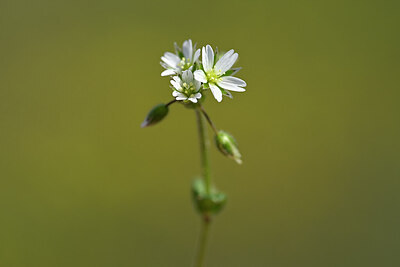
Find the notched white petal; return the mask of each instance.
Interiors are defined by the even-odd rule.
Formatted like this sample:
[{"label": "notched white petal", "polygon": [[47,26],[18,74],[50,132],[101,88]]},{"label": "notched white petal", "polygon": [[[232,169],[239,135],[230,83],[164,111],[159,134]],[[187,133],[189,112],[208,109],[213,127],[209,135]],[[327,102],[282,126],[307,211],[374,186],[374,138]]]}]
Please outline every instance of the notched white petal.
[{"label": "notched white petal", "polygon": [[202,59],[203,67],[206,72],[210,71],[213,67],[214,63],[214,54],[212,49],[210,45],[206,45],[208,46],[202,48]]},{"label": "notched white petal", "polygon": [[175,80],[177,83],[181,83],[181,80],[179,76],[174,76],[172,77],[174,81]]},{"label": "notched white petal", "polygon": [[185,83],[187,81],[188,71],[188,70],[184,71],[182,73],[182,79]]},{"label": "notched white petal", "polygon": [[181,89],[182,91],[182,88],[180,84],[175,82],[176,81],[171,80],[170,82],[173,86],[174,88],[180,91]]},{"label": "notched white petal", "polygon": [[183,72],[182,75],[182,79],[184,82],[189,83],[193,82],[193,72],[192,74],[191,70],[187,70]]}]

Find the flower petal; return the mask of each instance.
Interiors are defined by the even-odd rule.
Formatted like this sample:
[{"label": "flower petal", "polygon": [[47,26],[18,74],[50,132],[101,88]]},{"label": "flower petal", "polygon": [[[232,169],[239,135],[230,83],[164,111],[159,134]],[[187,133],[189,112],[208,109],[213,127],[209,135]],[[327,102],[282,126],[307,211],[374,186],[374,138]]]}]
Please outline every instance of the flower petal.
[{"label": "flower petal", "polygon": [[172,69],[168,69],[164,71],[161,73],[161,76],[167,76],[176,74],[176,72]]},{"label": "flower petal", "polygon": [[196,98],[192,97],[187,99],[194,103],[197,103],[198,101]]},{"label": "flower petal", "polygon": [[199,91],[201,86],[201,82],[195,79],[194,78],[193,84],[194,82],[194,87],[196,91]]},{"label": "flower petal", "polygon": [[209,84],[210,88],[215,99],[219,102],[223,101],[222,100],[222,91],[214,84]]},{"label": "flower petal", "polygon": [[205,83],[207,82],[207,79],[205,74],[203,70],[196,70],[194,73],[194,78],[198,81]]},{"label": "flower petal", "polygon": [[221,77],[221,81],[225,83],[229,83],[240,87],[244,87],[247,86],[246,82],[243,80],[239,78],[231,76],[223,76],[225,77]]},{"label": "flower petal", "polygon": [[174,41],[174,46],[176,54],[179,54],[177,53],[181,51],[181,50],[177,43],[175,42]]},{"label": "flower petal", "polygon": [[195,98],[200,99],[202,97],[201,93],[196,93],[194,96]]},{"label": "flower petal", "polygon": [[233,84],[229,82],[220,81],[216,84],[226,90],[227,90],[239,92],[243,92],[247,90],[246,89],[239,87],[235,84]]},{"label": "flower petal", "polygon": [[180,94],[178,92],[174,90],[172,93],[173,96],[176,97]]},{"label": "flower petal", "polygon": [[171,80],[170,82],[173,86],[174,88],[180,91],[181,90],[182,90],[181,84],[178,82],[174,80]]},{"label": "flower petal", "polygon": [[222,67],[228,62],[230,57],[234,54],[234,50],[232,49],[231,49],[222,56],[215,65],[215,69],[217,70],[221,70],[222,72]]},{"label": "flower petal", "polygon": [[185,100],[188,98],[185,96],[180,96],[176,97],[176,100]]},{"label": "flower petal", "polygon": [[202,59],[203,67],[206,72],[210,71],[213,67],[214,63],[214,53],[210,45],[206,45],[208,46],[202,48]]},{"label": "flower petal", "polygon": [[181,80],[179,76],[174,76],[172,77],[174,81],[175,80],[177,83],[181,83]]},{"label": "flower petal", "polygon": [[192,42],[190,39],[185,41],[184,42],[182,48],[183,51],[182,51],[186,59],[191,59],[193,51]]},{"label": "flower petal", "polygon": [[189,83],[193,82],[193,73],[189,70],[187,70],[183,72],[182,75],[182,80],[187,83]]},{"label": "flower petal", "polygon": [[179,64],[180,60],[179,56],[176,55],[172,53],[168,52],[167,52],[161,57],[162,61],[163,61],[170,66],[175,68],[178,64]]},{"label": "flower petal", "polygon": [[192,63],[195,63],[198,59],[200,55],[200,49],[197,49],[195,53],[194,54],[193,58]]},{"label": "flower petal", "polygon": [[235,50],[231,50],[226,53],[225,53],[223,57],[222,56],[216,64],[215,67],[216,70],[222,72],[220,73],[224,73],[231,68],[236,61],[238,57],[238,55],[237,53],[233,53],[234,51]]},{"label": "flower petal", "polygon": [[167,69],[171,68],[169,65],[164,62],[160,62],[160,64],[163,68]]}]

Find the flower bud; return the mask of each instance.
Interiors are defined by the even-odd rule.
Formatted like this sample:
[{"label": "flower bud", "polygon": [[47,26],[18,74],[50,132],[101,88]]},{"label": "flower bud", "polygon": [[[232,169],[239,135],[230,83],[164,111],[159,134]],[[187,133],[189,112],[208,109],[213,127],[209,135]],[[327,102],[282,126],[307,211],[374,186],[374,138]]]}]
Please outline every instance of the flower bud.
[{"label": "flower bud", "polygon": [[152,108],[145,119],[141,125],[142,128],[150,126],[155,124],[162,120],[167,115],[169,110],[167,105],[165,104],[158,104]]},{"label": "flower bud", "polygon": [[231,158],[237,162],[238,164],[242,164],[241,155],[238,149],[237,143],[233,136],[224,131],[220,130],[216,135],[215,138],[215,142],[219,150],[225,155]]}]

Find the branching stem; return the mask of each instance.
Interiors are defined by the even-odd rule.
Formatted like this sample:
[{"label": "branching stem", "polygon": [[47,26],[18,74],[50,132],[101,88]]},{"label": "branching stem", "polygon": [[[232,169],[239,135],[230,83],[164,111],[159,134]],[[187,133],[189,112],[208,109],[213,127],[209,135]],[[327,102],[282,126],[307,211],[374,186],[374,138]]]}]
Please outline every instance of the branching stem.
[{"label": "branching stem", "polygon": [[211,120],[210,118],[203,107],[204,106],[200,106],[200,109],[207,121],[209,123],[215,134],[217,134],[218,130],[217,132],[217,129],[214,124]]}]

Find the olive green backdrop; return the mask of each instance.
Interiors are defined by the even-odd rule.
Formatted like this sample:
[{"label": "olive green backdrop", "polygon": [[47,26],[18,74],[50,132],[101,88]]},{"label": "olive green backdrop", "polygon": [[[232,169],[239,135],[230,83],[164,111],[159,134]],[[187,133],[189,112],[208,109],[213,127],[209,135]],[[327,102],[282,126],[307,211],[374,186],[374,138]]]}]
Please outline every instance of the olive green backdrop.
[{"label": "olive green backdrop", "polygon": [[238,65],[244,68],[238,75],[249,83],[245,93],[235,93],[233,101],[225,97],[221,104],[209,97],[204,105],[217,126],[230,132],[238,139],[244,162],[240,167],[212,147],[213,181],[230,196],[227,207],[213,222],[206,266],[270,266],[279,267],[294,266],[400,266],[400,210],[399,30],[399,1],[126,1],[0,0],[0,265],[8,267],[84,266],[190,266],[194,253],[200,222],[192,207],[189,190],[192,179],[200,172],[195,117],[192,111],[174,104],[167,119],[155,127],[143,129],[138,127],[153,104],[172,100],[168,78],[161,77],[160,55],[172,50],[174,40],[180,43],[189,38],[201,45],[210,44],[224,50],[234,48],[240,55]]}]

